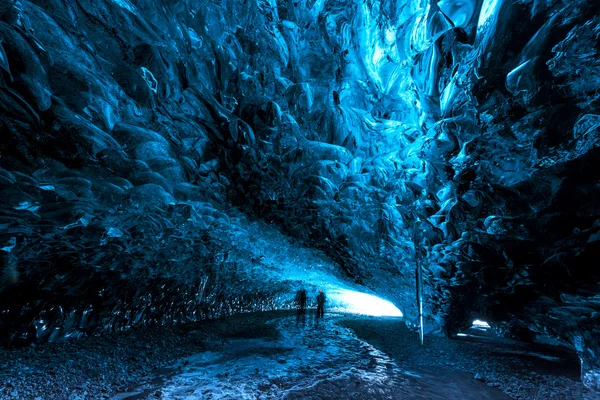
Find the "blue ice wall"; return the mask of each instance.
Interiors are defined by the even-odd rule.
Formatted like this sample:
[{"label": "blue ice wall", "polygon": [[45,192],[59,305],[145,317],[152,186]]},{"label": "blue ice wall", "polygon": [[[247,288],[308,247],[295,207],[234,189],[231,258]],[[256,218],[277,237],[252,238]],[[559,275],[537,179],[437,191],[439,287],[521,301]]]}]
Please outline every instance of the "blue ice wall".
[{"label": "blue ice wall", "polygon": [[0,328],[3,340],[49,339],[151,323],[165,323],[284,306],[286,294],[307,276],[356,289],[363,286],[396,303],[409,321],[415,318],[414,273],[416,259],[425,267],[427,323],[454,334],[480,316],[507,334],[526,339],[548,334],[574,346],[582,358],[585,384],[597,387],[599,316],[597,253],[599,249],[598,153],[599,31],[598,6],[586,1],[336,1],[43,0],[0,3],[0,149],[1,229]]}]

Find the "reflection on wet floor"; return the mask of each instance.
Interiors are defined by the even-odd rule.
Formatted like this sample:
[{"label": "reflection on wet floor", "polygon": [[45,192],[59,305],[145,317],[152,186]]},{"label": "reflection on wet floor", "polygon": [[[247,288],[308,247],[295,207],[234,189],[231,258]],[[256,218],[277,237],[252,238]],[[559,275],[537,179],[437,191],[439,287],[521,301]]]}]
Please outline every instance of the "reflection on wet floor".
[{"label": "reflection on wet floor", "polygon": [[137,399],[155,396],[165,399],[339,399],[444,399],[460,397],[464,399],[508,399],[503,393],[474,380],[468,374],[440,369],[418,370],[410,371],[400,369],[393,360],[369,344],[357,338],[352,331],[337,324],[337,317],[330,316],[317,327],[297,325],[294,317],[283,318],[271,321],[281,334],[276,338],[243,338],[231,340],[217,350],[200,353],[178,361],[166,372],[150,378],[130,392],[119,395],[114,399]]}]

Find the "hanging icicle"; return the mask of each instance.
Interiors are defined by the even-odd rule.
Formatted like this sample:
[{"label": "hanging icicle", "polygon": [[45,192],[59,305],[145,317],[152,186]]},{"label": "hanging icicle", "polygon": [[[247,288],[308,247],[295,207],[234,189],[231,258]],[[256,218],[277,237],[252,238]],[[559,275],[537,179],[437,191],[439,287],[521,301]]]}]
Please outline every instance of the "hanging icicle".
[{"label": "hanging icicle", "polygon": [[415,254],[415,260],[416,268],[415,272],[416,284],[416,296],[418,312],[419,328],[419,336],[421,345],[423,345],[424,339],[423,312],[423,274],[422,270],[420,256],[421,258],[421,242],[420,221],[418,218],[415,224],[414,236]]}]

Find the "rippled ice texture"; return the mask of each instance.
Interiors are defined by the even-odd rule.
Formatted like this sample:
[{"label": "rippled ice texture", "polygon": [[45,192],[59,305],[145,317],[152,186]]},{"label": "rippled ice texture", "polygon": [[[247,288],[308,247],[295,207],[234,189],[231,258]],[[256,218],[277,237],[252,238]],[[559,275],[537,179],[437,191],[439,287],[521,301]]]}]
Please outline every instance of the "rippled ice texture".
[{"label": "rippled ice texture", "polygon": [[584,383],[598,388],[600,317],[598,253],[600,240],[599,174],[600,20],[597,3],[583,0],[299,1],[109,0],[24,0],[0,3],[0,218],[0,333],[3,342],[53,340],[146,324],[179,322],[240,311],[276,308],[302,278],[304,264],[296,265],[295,278],[253,271],[269,271],[269,257],[246,233],[256,218],[274,226],[298,245],[322,250],[342,281],[365,287],[394,302],[411,322],[415,322],[414,269],[416,259],[424,266],[426,324],[454,335],[479,317],[507,334],[531,341],[536,335],[554,337],[576,348],[582,359]]}]

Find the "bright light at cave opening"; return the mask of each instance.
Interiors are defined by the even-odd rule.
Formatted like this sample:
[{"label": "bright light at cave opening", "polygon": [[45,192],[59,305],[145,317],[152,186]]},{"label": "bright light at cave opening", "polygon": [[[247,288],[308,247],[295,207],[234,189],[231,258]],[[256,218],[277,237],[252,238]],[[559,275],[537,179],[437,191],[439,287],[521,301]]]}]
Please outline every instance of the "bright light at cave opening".
[{"label": "bright light at cave opening", "polygon": [[376,316],[383,316],[402,317],[403,315],[401,311],[392,303],[388,301],[372,295],[364,293],[348,290],[338,290],[330,293],[329,298],[334,308],[338,308],[340,311],[365,315]]},{"label": "bright light at cave opening", "polygon": [[476,328],[480,328],[489,329],[491,328],[489,324],[487,322],[479,320],[474,320],[472,324],[473,327]]}]

